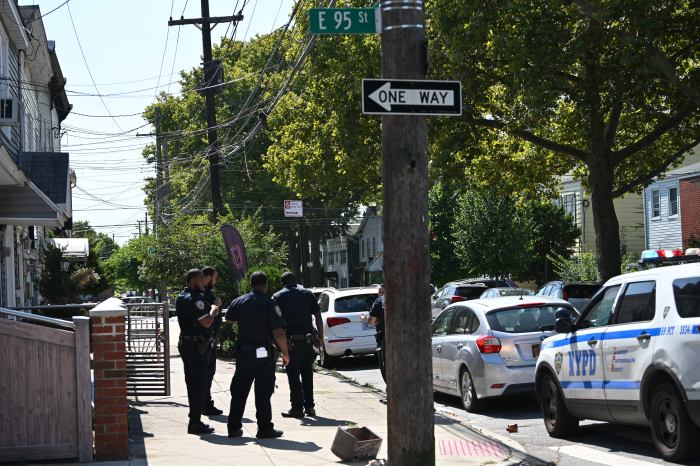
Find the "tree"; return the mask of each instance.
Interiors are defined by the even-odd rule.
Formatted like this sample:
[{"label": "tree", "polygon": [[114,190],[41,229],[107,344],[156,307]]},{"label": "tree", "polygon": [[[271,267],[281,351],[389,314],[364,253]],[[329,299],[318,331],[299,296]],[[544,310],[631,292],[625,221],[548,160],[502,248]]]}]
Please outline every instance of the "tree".
[{"label": "tree", "polygon": [[457,214],[453,225],[454,251],[464,272],[472,277],[486,276],[500,278],[518,275],[522,272],[527,259],[528,234],[526,221],[511,198],[499,195],[492,191],[479,191],[469,188],[459,197]]},{"label": "tree", "polygon": [[551,257],[554,256],[560,259],[568,259],[571,255],[575,244],[581,233],[580,229],[575,225],[572,217],[566,213],[564,209],[548,201],[530,201],[523,206],[523,215],[526,221],[529,240],[527,248],[527,265],[520,278],[534,280],[537,284],[542,284],[552,279],[554,270]]},{"label": "tree", "polygon": [[432,271],[431,278],[432,282],[438,286],[449,281],[460,278],[463,274],[459,258],[455,253],[455,241],[454,224],[457,211],[459,206],[460,192],[457,188],[456,183],[445,180],[440,180],[433,185],[429,193],[429,211],[431,242],[430,250]]},{"label": "tree", "polygon": [[74,278],[70,269],[62,271],[63,253],[61,249],[48,243],[45,247],[42,260],[43,266],[39,280],[39,291],[42,297],[50,304],[72,304],[77,303],[79,299],[80,287],[78,282]]},{"label": "tree", "polygon": [[85,272],[91,271],[95,274],[86,273],[85,277],[89,276],[93,278],[86,280],[81,280],[84,285],[83,288],[86,293],[95,296],[110,288],[115,284],[109,281],[108,274],[105,272],[104,265],[109,258],[119,247],[111,237],[103,233],[98,233],[95,229],[91,227],[87,221],[75,221],[73,228],[73,233],[75,238],[88,238],[89,252],[85,265],[84,263]]},{"label": "tree", "polygon": [[486,132],[486,159],[493,147],[497,156],[503,156],[502,146],[516,146],[515,155],[528,154],[531,166],[571,170],[586,182],[591,193],[599,278],[605,280],[619,273],[621,261],[619,227],[612,199],[640,188],[671,165],[678,163],[687,151],[700,141],[700,124],[696,118],[700,102],[697,83],[700,78],[700,43],[695,39],[700,6],[691,1],[663,2],[648,0],[593,2],[586,0],[549,0],[494,2],[443,0],[431,0],[428,4],[434,74],[463,80],[466,118],[471,125]]},{"label": "tree", "polygon": [[117,250],[104,262],[103,266],[108,278],[109,282],[119,290],[124,292],[132,290],[142,292],[153,285],[142,278],[140,270],[145,260],[151,240],[150,236],[144,236],[139,238],[133,238]]}]

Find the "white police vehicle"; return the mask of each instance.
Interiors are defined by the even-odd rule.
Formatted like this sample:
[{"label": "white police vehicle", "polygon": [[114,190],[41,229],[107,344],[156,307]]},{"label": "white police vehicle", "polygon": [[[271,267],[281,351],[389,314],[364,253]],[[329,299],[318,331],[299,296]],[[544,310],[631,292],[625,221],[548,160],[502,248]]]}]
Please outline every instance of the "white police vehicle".
[{"label": "white police vehicle", "polygon": [[564,437],[575,432],[581,419],[588,419],[650,426],[655,446],[665,460],[681,462],[699,453],[697,443],[700,439],[700,264],[686,264],[641,271],[616,277],[607,282],[574,323],[562,316],[555,323],[558,334],[543,341],[536,369],[536,388],[546,427],[552,437]]}]

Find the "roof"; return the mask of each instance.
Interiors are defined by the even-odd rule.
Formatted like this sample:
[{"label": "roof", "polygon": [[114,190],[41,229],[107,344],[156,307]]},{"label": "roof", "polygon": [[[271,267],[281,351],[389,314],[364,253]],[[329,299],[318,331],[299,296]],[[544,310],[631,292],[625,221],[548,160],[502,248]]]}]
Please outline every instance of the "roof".
[{"label": "roof", "polygon": [[350,287],[352,288],[334,289],[328,290],[326,291],[334,295],[335,298],[340,297],[356,295],[361,294],[378,294],[378,287]]},{"label": "roof", "polygon": [[674,178],[682,178],[689,177],[700,176],[700,162],[692,164],[686,166],[682,166],[675,169],[669,171],[664,174],[663,179]]},{"label": "roof", "polygon": [[[470,307],[476,308],[486,313],[496,310],[517,307],[522,305],[543,303],[546,304],[559,304],[569,306],[571,306],[571,304],[561,299],[544,296],[511,296],[482,299],[472,300],[467,302]],[[459,305],[460,303],[455,304]]]},{"label": "roof", "polygon": [[47,240],[50,244],[61,249],[63,254],[63,258],[67,260],[82,261],[86,260],[89,254],[89,240],[86,238],[51,238]]}]

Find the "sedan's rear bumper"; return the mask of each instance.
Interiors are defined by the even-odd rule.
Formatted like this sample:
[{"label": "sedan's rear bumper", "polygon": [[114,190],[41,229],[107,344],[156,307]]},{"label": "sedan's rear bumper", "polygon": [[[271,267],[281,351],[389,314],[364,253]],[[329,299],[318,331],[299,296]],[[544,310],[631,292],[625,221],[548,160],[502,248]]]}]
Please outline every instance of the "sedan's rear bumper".
[{"label": "sedan's rear bumper", "polygon": [[362,355],[375,353],[377,346],[375,335],[356,337],[337,337],[328,335],[330,336],[324,336],[324,342],[325,350],[328,354],[328,355],[336,357],[350,354],[355,355]]},{"label": "sedan's rear bumper", "polygon": [[472,373],[478,398],[493,397],[507,395],[526,394],[535,392],[535,365],[519,366],[506,366],[500,355],[496,354],[483,354],[481,360],[483,364],[478,372]]}]

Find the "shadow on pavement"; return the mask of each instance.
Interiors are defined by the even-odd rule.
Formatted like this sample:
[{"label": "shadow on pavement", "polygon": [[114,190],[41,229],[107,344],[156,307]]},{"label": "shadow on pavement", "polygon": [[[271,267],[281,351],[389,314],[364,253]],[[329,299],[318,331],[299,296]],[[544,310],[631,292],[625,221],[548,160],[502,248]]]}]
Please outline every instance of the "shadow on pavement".
[{"label": "shadow on pavement", "polygon": [[314,416],[316,417],[304,417],[301,421],[301,425],[306,426],[331,427],[336,426],[344,426],[352,424],[350,421]]},{"label": "shadow on pavement", "polygon": [[[487,400],[482,409],[476,414],[485,416],[496,419],[513,420],[537,420],[541,419],[541,413],[534,396],[519,396],[515,397],[497,398]],[[440,393],[436,393],[434,397],[436,402],[459,410],[464,410],[460,398]]]},{"label": "shadow on pavement", "polygon": [[148,415],[148,411],[139,409],[134,407],[133,402],[129,402],[133,404],[129,407],[128,414],[129,440],[129,457],[132,459],[147,459],[147,451],[146,451],[144,439],[148,437],[154,437],[154,434],[143,431],[142,415]]},{"label": "shadow on pavement", "polygon": [[335,369],[345,371],[361,371],[374,369],[378,369],[378,365],[376,357],[377,356],[372,355],[368,356],[355,356],[342,358],[337,361]]}]

